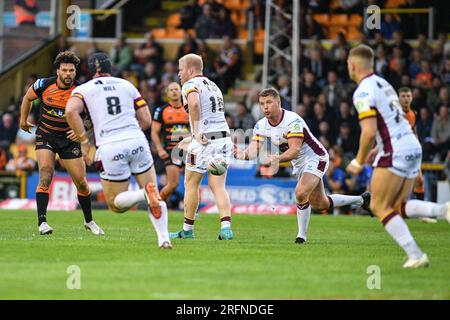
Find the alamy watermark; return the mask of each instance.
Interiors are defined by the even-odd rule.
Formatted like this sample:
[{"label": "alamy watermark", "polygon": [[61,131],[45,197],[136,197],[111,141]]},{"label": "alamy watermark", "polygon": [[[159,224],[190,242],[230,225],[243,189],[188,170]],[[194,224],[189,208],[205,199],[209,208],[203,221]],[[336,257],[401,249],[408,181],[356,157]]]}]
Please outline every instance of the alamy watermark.
[{"label": "alamy watermark", "polygon": [[67,267],[66,273],[69,275],[66,281],[66,285],[67,289],[72,290],[80,290],[81,288],[81,268],[77,265],[71,265]]},{"label": "alamy watermark", "polygon": [[366,273],[369,275],[366,282],[366,285],[369,290],[381,290],[381,270],[379,266],[377,265],[371,265],[367,267]]},{"label": "alamy watermark", "polygon": [[66,12],[69,16],[66,22],[66,25],[69,30],[73,30],[80,29],[81,27],[81,8],[76,5],[72,5],[67,7]]},{"label": "alamy watermark", "polygon": [[366,8],[366,17],[365,25],[368,30],[376,30],[374,29],[380,30],[381,28],[381,10],[379,6],[376,5],[372,5]]}]

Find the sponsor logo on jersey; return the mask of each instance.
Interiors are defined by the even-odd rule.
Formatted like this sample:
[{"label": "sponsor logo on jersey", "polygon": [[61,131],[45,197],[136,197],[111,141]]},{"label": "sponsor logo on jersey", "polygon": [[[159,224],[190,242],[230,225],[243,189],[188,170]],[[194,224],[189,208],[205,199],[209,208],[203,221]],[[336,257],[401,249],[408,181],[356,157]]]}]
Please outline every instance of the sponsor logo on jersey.
[{"label": "sponsor logo on jersey", "polygon": [[370,95],[366,92],[362,92],[358,94],[355,98],[364,98],[369,96]]}]

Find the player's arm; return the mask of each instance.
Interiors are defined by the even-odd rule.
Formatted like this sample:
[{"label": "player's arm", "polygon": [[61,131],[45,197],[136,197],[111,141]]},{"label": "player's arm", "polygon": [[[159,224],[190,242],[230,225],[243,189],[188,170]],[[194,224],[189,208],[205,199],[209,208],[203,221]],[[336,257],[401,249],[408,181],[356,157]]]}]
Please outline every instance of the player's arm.
[{"label": "player's arm", "polygon": [[245,150],[241,150],[236,146],[234,146],[234,157],[239,160],[253,160],[257,158],[261,144],[262,144],[261,141],[256,140],[252,140],[249,145]]},{"label": "player's arm", "polygon": [[38,97],[33,88],[33,86],[30,86],[30,87],[27,91],[23,99],[21,104],[20,121],[20,128],[25,131],[30,133],[30,129],[35,126],[27,121],[32,106],[32,102],[37,99],[38,99]]},{"label": "player's arm", "polygon": [[73,133],[78,139],[82,144],[86,144],[89,142],[89,138],[88,134],[85,129],[85,128],[81,114],[84,109],[84,102],[81,97],[79,97],[77,93],[69,99],[66,105],[66,113],[65,111],[67,121]]},{"label": "player's arm", "polygon": [[362,170],[366,159],[370,152],[373,147],[376,134],[377,130],[377,123],[376,118],[370,117],[365,119],[360,122],[361,129],[361,133],[358,152],[356,158],[351,161],[347,168],[347,171],[352,174],[359,174]]},{"label": "player's arm", "polygon": [[287,162],[292,160],[299,156],[298,155],[302,146],[304,138],[303,139],[303,134],[298,134],[291,136],[290,137],[288,133],[288,146],[289,146],[288,150],[277,156],[275,156],[280,163],[283,162]]},{"label": "player's arm", "polygon": [[138,121],[140,127],[143,131],[147,130],[151,127],[152,123],[152,120],[149,109],[148,108],[146,104],[146,107],[142,107],[136,110],[136,117]]},{"label": "player's arm", "polygon": [[167,152],[164,149],[160,138],[160,134],[162,126],[162,124],[161,123],[157,121],[153,121],[151,129],[151,138],[152,142],[156,149],[160,158],[163,159],[167,158],[168,156]]},{"label": "player's arm", "polygon": [[206,144],[207,140],[200,131],[200,97],[197,91],[191,91],[187,96],[187,100],[189,111],[189,112],[191,119],[192,129],[191,127],[193,137],[200,143],[202,144]]}]

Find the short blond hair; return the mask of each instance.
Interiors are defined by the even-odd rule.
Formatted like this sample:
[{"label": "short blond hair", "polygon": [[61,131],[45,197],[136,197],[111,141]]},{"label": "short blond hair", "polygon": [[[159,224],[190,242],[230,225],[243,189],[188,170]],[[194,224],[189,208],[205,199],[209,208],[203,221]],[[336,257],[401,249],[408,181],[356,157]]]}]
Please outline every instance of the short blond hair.
[{"label": "short blond hair", "polygon": [[349,53],[349,58],[353,58],[352,57],[356,58],[360,61],[362,65],[360,66],[368,68],[373,68],[374,64],[374,53],[373,49],[366,45],[362,44],[359,45],[351,49]]},{"label": "short blond hair", "polygon": [[185,55],[183,57],[179,59],[179,63],[183,62],[184,63],[185,63],[187,68],[192,67],[196,69],[198,71],[203,71],[203,64],[202,57],[196,54],[191,54],[193,53]]}]

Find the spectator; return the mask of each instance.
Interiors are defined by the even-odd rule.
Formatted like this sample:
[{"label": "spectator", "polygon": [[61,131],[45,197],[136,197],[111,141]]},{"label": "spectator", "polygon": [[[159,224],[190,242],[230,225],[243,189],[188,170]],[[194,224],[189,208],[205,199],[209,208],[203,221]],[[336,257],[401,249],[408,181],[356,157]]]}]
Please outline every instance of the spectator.
[{"label": "spectator", "polygon": [[345,14],[354,13],[360,13],[362,10],[362,5],[361,0],[339,0],[339,6],[336,12],[341,13],[347,13]]},{"label": "spectator", "polygon": [[321,121],[318,126],[319,130],[319,137],[323,137],[332,144],[334,144],[335,140],[335,137],[332,132],[330,123],[329,123],[326,121]]},{"label": "spectator", "polygon": [[[346,181],[346,175],[345,171],[343,167],[343,150],[339,147],[333,147],[329,152],[330,161],[329,162],[329,167],[326,173],[326,179],[327,185],[330,190],[330,193],[346,194],[348,191],[348,187]],[[348,213],[349,207],[340,209],[340,213]]]},{"label": "spectator", "polygon": [[195,22],[200,15],[201,13],[201,9],[199,5],[197,4],[197,0],[189,0],[186,6],[182,8],[180,12],[181,18],[181,23],[179,27],[185,30],[193,29],[195,24]]},{"label": "spectator", "polygon": [[420,71],[416,76],[416,85],[424,89],[428,89],[431,88],[431,83],[433,76],[430,66],[428,62],[423,60],[420,64]]},{"label": "spectator", "polygon": [[29,157],[28,156],[28,149],[26,145],[20,145],[18,148],[18,153],[17,158],[9,160],[9,161],[5,167],[6,171],[15,172],[18,176],[22,173],[31,173],[34,171],[35,165],[35,161]]},{"label": "spectator", "polygon": [[357,136],[359,136],[360,127],[359,124],[357,117],[353,114],[351,113],[351,109],[350,104],[346,101],[342,101],[339,106],[339,112],[338,112],[336,121],[334,123],[336,124],[335,129],[335,134],[337,135],[339,134],[340,126],[342,123],[346,123],[349,125],[351,132]]},{"label": "spectator", "polygon": [[229,89],[234,85],[235,81],[239,76],[241,71],[241,65],[242,59],[240,50],[232,41],[230,37],[226,36],[223,39],[223,48],[220,53],[216,63],[216,69],[218,74],[220,78],[220,86],[225,95]]},{"label": "spectator", "polygon": [[176,67],[174,62],[170,61],[167,61],[164,66],[164,69],[161,78],[164,83],[178,82],[177,67]]},{"label": "spectator", "polygon": [[212,15],[212,16],[215,20],[219,14],[219,11],[224,7],[222,4],[215,0],[205,0],[203,5],[202,8],[202,9],[207,5],[210,7]]},{"label": "spectator", "polygon": [[[322,57],[321,50],[318,48],[313,48],[315,49],[310,50],[310,65],[307,66],[308,70],[314,74],[316,76],[317,82],[319,86],[323,86],[325,83],[325,78],[328,73],[329,69],[329,61]],[[346,68],[346,72],[348,72],[347,70]]]},{"label": "spectator", "polygon": [[448,107],[446,105],[442,105],[439,109],[439,116],[435,117],[432,128],[432,133],[433,143],[439,156],[440,156],[440,161],[444,161],[447,153],[450,148],[450,120]]},{"label": "spectator", "polygon": [[252,115],[254,120],[257,121],[264,117],[264,115],[261,110],[259,103],[259,94],[260,88],[258,87],[254,87],[249,90],[249,91],[245,99],[245,104],[250,107],[251,115]]},{"label": "spectator", "polygon": [[[422,21],[421,20],[422,15],[413,13],[405,13],[407,14],[402,14],[401,19],[401,29],[407,39],[412,39],[416,38],[421,28]],[[413,9],[422,7],[421,4],[416,3],[416,0],[408,0],[398,8],[403,9]]]},{"label": "spectator", "polygon": [[319,39],[323,39],[324,37],[324,32],[322,26],[315,21],[312,14],[306,14],[304,19],[301,19],[300,36],[303,39],[310,39],[314,36],[315,36]]},{"label": "spectator", "polygon": [[345,35],[343,32],[339,32],[337,36],[336,43],[334,44],[333,45],[329,52],[331,60],[336,60],[338,59],[338,55],[339,49],[342,49],[349,52],[350,46],[345,37]]},{"label": "spectator", "polygon": [[400,31],[396,31],[394,32],[393,33],[393,44],[391,48],[392,51],[395,47],[396,48],[400,49],[404,58],[408,59],[412,50],[410,45],[404,40],[403,33]]},{"label": "spectator", "polygon": [[400,25],[399,23],[393,15],[389,13],[383,15],[383,20],[381,23],[381,33],[383,37],[384,38],[390,40],[393,38],[393,33],[399,31],[400,29]]},{"label": "spectator", "polygon": [[382,77],[386,77],[388,74],[389,63],[387,57],[386,51],[384,47],[382,45],[378,45],[376,48],[376,53],[375,62],[374,67],[375,65],[375,72],[376,74],[381,76]]},{"label": "spectator", "polygon": [[430,89],[425,92],[427,92],[426,103],[426,104],[431,112],[436,114],[440,104],[440,92],[442,85],[441,81],[439,77],[434,77],[432,81],[432,85]]},{"label": "spectator", "polygon": [[109,55],[114,68],[115,75],[119,75],[124,70],[128,68],[131,64],[133,60],[133,51],[131,47],[126,43],[126,37],[121,35],[117,40],[115,45],[111,49]]},{"label": "spectator", "polygon": [[348,158],[354,158],[358,150],[358,145],[359,145],[357,140],[358,138],[351,130],[350,126],[347,122],[343,122],[340,126],[340,133],[337,139],[337,145],[341,147],[345,154]]},{"label": "spectator", "polygon": [[[198,47],[197,54],[201,56],[203,60],[204,72],[204,73],[207,77],[214,78],[218,76],[212,74],[216,73],[215,72],[214,67],[214,63],[217,58],[217,53],[213,50],[206,44],[205,40],[200,40]],[[216,80],[218,79],[213,79]]]},{"label": "spectator", "polygon": [[236,36],[236,27],[232,21],[230,17],[230,12],[224,7],[219,10],[218,18],[213,25],[211,33],[211,37],[214,38],[223,38],[224,36],[228,36],[231,38],[235,38]]},{"label": "spectator", "polygon": [[420,108],[419,116],[416,123],[416,132],[418,137],[421,144],[425,144],[426,142],[430,141],[431,137],[431,133],[433,124],[433,118],[430,112],[426,107],[421,107],[423,108]]},{"label": "spectator", "polygon": [[140,79],[146,81],[150,88],[155,89],[160,83],[160,81],[158,73],[156,69],[156,65],[151,62],[149,62],[145,65],[143,77]]},{"label": "spectator", "polygon": [[188,32],[185,32],[184,37],[184,41],[180,47],[179,48],[177,56],[177,59],[179,59],[185,55],[187,54],[194,53],[198,51],[198,46],[195,40],[192,35]]},{"label": "spectator", "polygon": [[418,44],[417,48],[420,52],[423,58],[429,61],[432,59],[432,53],[433,53],[432,49],[428,44],[428,40],[426,35],[422,33],[421,32],[418,36]]},{"label": "spectator", "polygon": [[9,151],[9,145],[8,147],[4,147],[0,146],[0,171],[4,171],[6,166],[11,158],[11,155]]},{"label": "spectator", "polygon": [[343,49],[342,48],[338,50],[338,57],[337,61],[335,61],[333,70],[334,69],[339,76],[343,83],[344,84],[346,84],[350,82],[349,75],[348,77],[347,60],[347,52]]},{"label": "spectator", "polygon": [[421,72],[421,63],[423,58],[420,50],[416,49],[415,48],[412,52],[412,58],[410,62],[409,63],[408,72],[411,77],[414,78]]},{"label": "spectator", "polygon": [[288,76],[287,75],[283,75],[278,78],[277,83],[277,87],[280,94],[282,106],[282,108],[289,110],[291,110],[291,91],[290,80]]},{"label": "spectator", "polygon": [[18,128],[17,124],[14,120],[14,117],[9,113],[5,113],[2,117],[2,121],[0,124],[0,147],[9,147],[15,141],[18,130]]},{"label": "spectator", "polygon": [[341,82],[338,81],[337,75],[335,71],[332,70],[328,72],[328,78],[327,76],[328,83],[322,90],[322,94],[324,94],[327,99],[327,104],[335,110],[339,109],[338,107],[342,100],[344,100],[347,94],[345,89]]},{"label": "spectator", "polygon": [[62,52],[70,50],[70,44],[69,44],[66,36],[61,35],[58,39],[56,48],[54,49],[53,54],[52,61],[54,61],[54,60],[59,53]]},{"label": "spectator", "polygon": [[383,47],[385,53],[387,53],[389,51],[389,47],[382,35],[381,31],[375,31],[374,42],[372,46],[372,47],[374,50],[379,47]]},{"label": "spectator", "polygon": [[164,52],[162,47],[156,42],[152,33],[148,31],[145,35],[146,42],[138,48],[134,50],[134,56],[137,62],[140,66],[144,66],[144,65],[149,62],[154,63],[158,70],[162,67],[163,59],[163,54]]},{"label": "spectator", "polygon": [[242,129],[245,131],[253,129],[255,122],[252,116],[249,112],[245,104],[243,103],[238,103],[237,106],[237,114],[233,122],[236,128]]},{"label": "spectator", "polygon": [[225,113],[225,118],[228,125],[230,129],[236,129],[236,128],[233,117],[228,113]]},{"label": "spectator", "polygon": [[202,9],[202,13],[199,17],[195,23],[195,25],[196,37],[199,39],[203,39],[210,38],[211,35],[211,31],[214,24],[214,20],[213,15],[211,8],[208,4],[205,4]]},{"label": "spectator", "polygon": [[450,57],[447,57],[443,64],[442,70],[440,73],[442,81],[446,86],[450,86]]},{"label": "spectator", "polygon": [[310,72],[306,72],[304,76],[304,80],[299,89],[301,93],[305,94],[309,94],[311,96],[316,97],[320,94],[321,90],[319,86],[316,83],[314,74]]},{"label": "spectator", "polygon": [[446,107],[450,107],[450,99],[449,88],[444,86],[444,87],[441,88],[439,94],[439,104],[441,105],[445,105]]}]

